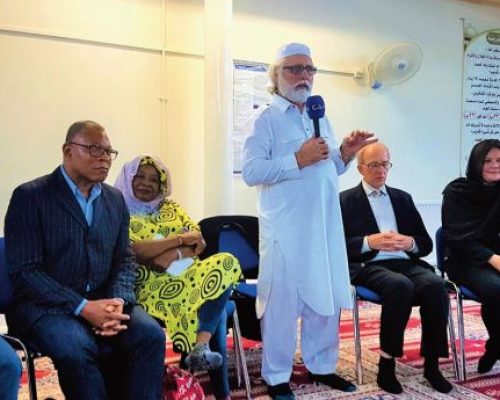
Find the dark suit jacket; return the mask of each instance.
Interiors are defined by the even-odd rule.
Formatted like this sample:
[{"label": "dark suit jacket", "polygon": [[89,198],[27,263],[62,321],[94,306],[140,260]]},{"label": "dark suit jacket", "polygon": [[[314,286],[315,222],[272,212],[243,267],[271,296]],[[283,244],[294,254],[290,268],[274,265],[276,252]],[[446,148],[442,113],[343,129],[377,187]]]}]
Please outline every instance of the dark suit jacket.
[{"label": "dark suit jacket", "polygon": [[135,304],[133,289],[136,265],[129,248],[129,216],[127,207],[120,192],[106,184],[102,184],[102,194],[94,201],[93,224],[89,227],[84,215],[58,167],[53,173],[24,184],[15,189],[10,202],[5,221],[5,236],[7,263],[14,293],[14,301],[7,315],[7,320],[10,330],[21,335],[25,334],[34,323],[45,314],[72,314],[84,298],[91,299],[120,297],[128,304]]},{"label": "dark suit jacket", "polygon": [[[362,267],[362,263],[369,263],[378,254],[378,250],[373,250],[365,253],[361,253],[364,236],[380,232],[366,194],[361,183],[358,186],[340,193],[341,207],[348,255],[351,280],[355,277]],[[418,247],[418,253],[407,252],[410,258],[418,264],[434,270],[434,268],[419,258],[429,254],[432,250],[432,241],[426,230],[421,217],[410,195],[404,191],[386,186],[387,191],[393,207],[399,233],[413,237]]]}]

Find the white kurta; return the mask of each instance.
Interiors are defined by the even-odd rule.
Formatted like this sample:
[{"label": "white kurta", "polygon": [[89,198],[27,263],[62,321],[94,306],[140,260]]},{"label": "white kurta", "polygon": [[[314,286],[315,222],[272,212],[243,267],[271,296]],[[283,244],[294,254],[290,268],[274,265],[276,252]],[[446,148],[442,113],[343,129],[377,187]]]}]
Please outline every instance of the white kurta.
[{"label": "white kurta", "polygon": [[257,185],[259,194],[260,267],[258,280],[257,311],[259,318],[263,315],[271,288],[273,273],[273,255],[279,248],[287,272],[294,277],[292,284],[297,288],[300,298],[319,315],[333,315],[338,309],[351,307],[350,286],[345,242],[339,201],[338,176],[346,170],[327,117],[320,119],[320,132],[330,148],[330,158],[299,170],[295,156],[302,144],[313,135],[313,123],[305,111],[301,113],[299,109],[282,97],[275,95],[271,103],[260,108],[244,144],[242,177],[249,186]]}]

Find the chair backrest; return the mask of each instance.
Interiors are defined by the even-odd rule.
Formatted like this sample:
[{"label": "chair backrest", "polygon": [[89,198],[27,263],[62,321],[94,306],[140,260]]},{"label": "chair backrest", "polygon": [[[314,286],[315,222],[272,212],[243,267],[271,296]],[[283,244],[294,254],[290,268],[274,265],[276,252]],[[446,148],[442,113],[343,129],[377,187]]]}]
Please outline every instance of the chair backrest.
[{"label": "chair backrest", "polygon": [[233,254],[239,261],[244,275],[246,279],[257,279],[259,262],[258,243],[258,218],[253,216],[230,215],[228,216],[220,216],[203,219],[199,224],[203,235],[207,243],[207,249],[201,256],[202,259],[218,252],[227,252]]},{"label": "chair backrest", "polygon": [[444,240],[442,227],[439,227],[436,232],[435,236],[436,258],[436,264],[442,276],[444,277],[445,271],[445,261],[447,257],[447,251]]},{"label": "chair backrest", "polygon": [[5,252],[5,241],[3,237],[0,237],[0,314],[6,313],[5,312],[12,299],[12,288],[8,273]]},{"label": "chair backrest", "polygon": [[243,271],[248,271],[255,268],[258,268],[259,262],[259,253],[250,245],[249,240],[245,234],[245,232],[241,226],[233,223],[227,223],[222,225],[219,235],[219,251],[224,252],[228,252],[237,257],[240,262],[241,267]]}]

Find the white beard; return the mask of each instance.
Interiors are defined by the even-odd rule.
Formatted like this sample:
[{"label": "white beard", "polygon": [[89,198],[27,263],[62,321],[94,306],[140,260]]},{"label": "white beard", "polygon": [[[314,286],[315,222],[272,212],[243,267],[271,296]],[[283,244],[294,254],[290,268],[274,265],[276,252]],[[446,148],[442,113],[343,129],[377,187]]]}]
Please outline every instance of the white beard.
[{"label": "white beard", "polygon": [[[311,95],[311,89],[310,85],[305,83],[301,83],[295,86],[289,85],[283,78],[278,81],[278,93],[290,101],[294,103],[300,104],[305,103],[306,99]],[[307,85],[307,88],[302,86]],[[298,89],[297,86],[301,86]]]}]

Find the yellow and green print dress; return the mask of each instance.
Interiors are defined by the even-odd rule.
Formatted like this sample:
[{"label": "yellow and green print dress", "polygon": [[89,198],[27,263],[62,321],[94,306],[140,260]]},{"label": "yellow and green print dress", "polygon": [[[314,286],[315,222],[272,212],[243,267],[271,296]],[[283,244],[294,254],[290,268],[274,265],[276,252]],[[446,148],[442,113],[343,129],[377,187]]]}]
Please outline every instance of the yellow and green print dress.
[{"label": "yellow and green print dress", "polygon": [[[139,265],[135,289],[138,303],[151,315],[156,318],[164,321],[168,334],[176,348],[188,353],[195,343],[198,324],[197,310],[207,301],[215,299],[241,279],[241,270],[238,260],[232,255],[228,253],[218,253],[204,260],[194,259],[193,263],[179,276],[174,276],[165,271],[157,271],[144,265]],[[167,199],[158,212],[148,215],[131,215],[130,224],[130,241],[135,242],[173,237],[188,230],[193,231],[199,231],[198,225],[194,223],[178,204]]]}]

